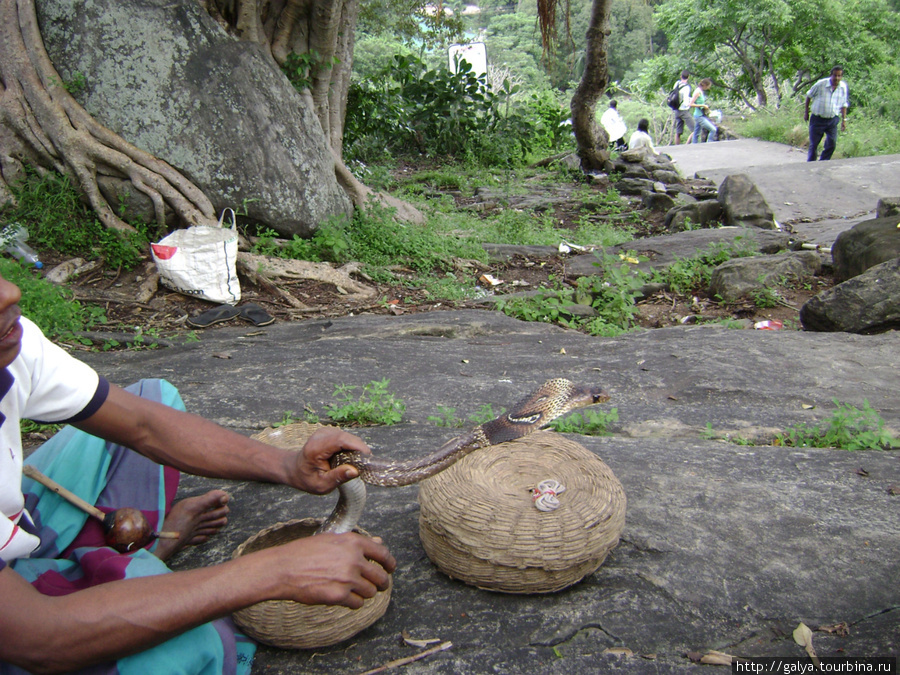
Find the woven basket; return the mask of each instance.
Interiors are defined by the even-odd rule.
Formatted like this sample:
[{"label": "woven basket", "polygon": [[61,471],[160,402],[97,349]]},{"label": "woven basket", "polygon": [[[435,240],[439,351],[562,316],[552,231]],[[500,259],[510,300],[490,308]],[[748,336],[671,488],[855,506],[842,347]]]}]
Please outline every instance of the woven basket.
[{"label": "woven basket", "polygon": [[[390,601],[391,585],[366,601],[361,609],[354,610],[341,606],[310,605],[284,600],[265,601],[236,612],[233,616],[235,623],[251,637],[261,642],[280,648],[309,649],[329,646],[350,638],[371,625],[385,614]],[[245,541],[234,552],[232,558],[312,535],[321,523],[322,519],[309,518],[278,523],[262,530]],[[262,431],[252,438],[280,447],[299,450],[313,433],[323,425],[299,423]],[[357,529],[360,534],[369,535],[365,531]]]},{"label": "woven basket", "polygon": [[[553,432],[539,432],[525,438],[473,452],[443,472],[419,484],[420,536],[428,557],[447,575],[483,589],[512,593],[541,593],[558,591],[577,582],[597,570],[617,543],[624,527],[626,500],[622,486],[605,462],[579,444]],[[559,495],[560,508],[546,513],[535,508],[530,490],[545,479],[555,479],[567,489]]]},{"label": "woven basket", "polygon": [[[362,608],[354,610],[342,606],[308,605],[288,600],[275,600],[265,601],[236,612],[233,616],[235,623],[251,637],[261,642],[280,648],[309,649],[329,646],[350,638],[371,625],[384,615],[390,601],[391,589],[390,585],[387,590],[378,592],[374,597],[365,601]],[[235,550],[232,558],[312,535],[321,523],[321,519],[310,518],[278,523],[263,530],[248,539]],[[356,530],[362,534],[368,534],[361,530]]]}]

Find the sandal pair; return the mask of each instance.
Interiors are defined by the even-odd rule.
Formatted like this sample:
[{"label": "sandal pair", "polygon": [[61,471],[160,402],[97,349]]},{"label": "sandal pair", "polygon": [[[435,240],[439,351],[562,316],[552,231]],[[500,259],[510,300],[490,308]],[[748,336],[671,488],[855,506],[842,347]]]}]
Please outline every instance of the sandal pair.
[{"label": "sandal pair", "polygon": [[239,308],[229,304],[224,304],[193,317],[187,319],[187,325],[194,328],[205,328],[220,323],[225,322],[237,317],[249,322],[258,327],[266,326],[274,323],[275,319],[264,310],[259,304],[249,303]]}]

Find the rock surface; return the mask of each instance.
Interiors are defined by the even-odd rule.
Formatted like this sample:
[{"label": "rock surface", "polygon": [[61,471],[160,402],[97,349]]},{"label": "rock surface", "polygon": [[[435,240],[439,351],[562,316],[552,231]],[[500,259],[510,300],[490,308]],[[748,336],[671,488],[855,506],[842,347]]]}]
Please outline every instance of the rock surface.
[{"label": "rock surface", "polygon": [[[804,656],[789,635],[801,621],[813,628],[847,622],[850,635],[815,632],[818,655],[897,656],[900,588],[896,583],[896,561],[900,555],[900,452],[775,447],[768,444],[775,432],[800,424],[822,424],[834,412],[833,398],[860,408],[867,399],[896,434],[900,427],[900,332],[866,336],[843,333],[772,332],[704,327],[661,329],[609,339],[513,320],[498,313],[470,310],[400,316],[363,316],[275,325],[262,329],[224,328],[202,334],[200,342],[157,351],[84,354],[85,359],[120,385],[147,376],[163,376],[178,386],[190,410],[248,434],[307,408],[322,414],[339,384],[362,385],[388,377],[390,391],[407,405],[403,424],[355,430],[380,454],[403,458],[426,453],[460,432],[428,422],[445,405],[464,420],[490,403],[495,413],[550,376],[602,384],[613,397],[601,410],[618,409],[608,437],[571,436],[606,461],[623,485],[629,502],[622,542],[594,575],[559,593],[538,596],[494,594],[449,580],[428,561],[418,539],[416,487],[372,490],[361,526],[384,539],[399,560],[391,605],[382,620],[344,644],[304,653],[260,648],[254,673],[358,673],[422,651],[401,643],[399,635],[452,641],[454,647],[412,665],[416,673],[514,673],[683,672],[693,667],[685,653],[715,649],[741,656]],[[277,521],[328,513],[334,498],[303,495],[282,487],[185,477],[183,495],[224,485],[234,496],[229,527],[211,543],[184,553],[174,563],[184,569],[226,560],[243,540]],[[710,440],[712,436],[758,440],[757,446]],[[634,657],[604,653],[608,648],[628,648]]]},{"label": "rock surface", "polygon": [[864,221],[839,234],[832,247],[835,277],[839,281],[845,281],[860,274],[875,265],[900,257],[900,214]]},{"label": "rock surface", "polygon": [[825,291],[807,301],[801,309],[799,316],[804,329],[815,331],[844,331],[856,333],[878,332],[900,327],[900,257],[886,262],[871,267],[864,272]]},{"label": "rock surface", "polygon": [[[351,213],[351,203],[335,179],[334,164],[319,122],[310,103],[292,88],[273,60],[259,46],[230,38],[197,3],[148,0],[125,3],[98,0],[87,4],[70,0],[47,0],[37,4],[42,33],[50,57],[65,82],[80,72],[87,87],[75,97],[96,119],[138,147],[166,161],[180,171],[209,197],[218,213],[227,206],[240,211],[250,221],[262,223],[284,235],[308,235],[329,216]],[[140,196],[130,183],[103,182],[114,206],[123,198]]]}]

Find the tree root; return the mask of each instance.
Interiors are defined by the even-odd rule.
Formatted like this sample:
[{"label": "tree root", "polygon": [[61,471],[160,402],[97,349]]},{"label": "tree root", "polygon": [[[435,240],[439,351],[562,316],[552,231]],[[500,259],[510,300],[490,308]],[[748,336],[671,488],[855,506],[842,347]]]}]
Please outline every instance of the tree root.
[{"label": "tree root", "polygon": [[57,171],[72,178],[104,226],[115,230],[133,231],[132,227],[119,218],[101,193],[97,179],[98,174],[128,179],[153,202],[159,227],[165,227],[165,205],[170,206],[187,225],[215,225],[216,220],[211,202],[201,191],[171,166],[134,146],[95,120],[66,90],[44,47],[32,0],[0,0],[0,201],[10,193],[8,184],[24,176],[24,164]]},{"label": "tree root", "polygon": [[[332,284],[351,302],[358,302],[371,299],[377,293],[374,289],[351,278],[350,274],[358,270],[358,263],[349,263],[338,269],[324,263],[316,263],[298,260],[289,260],[257,255],[239,251],[237,262],[238,270],[252,280],[267,282],[276,289],[278,279],[307,279]],[[309,309],[290,295],[295,302],[287,301],[297,309]]]}]

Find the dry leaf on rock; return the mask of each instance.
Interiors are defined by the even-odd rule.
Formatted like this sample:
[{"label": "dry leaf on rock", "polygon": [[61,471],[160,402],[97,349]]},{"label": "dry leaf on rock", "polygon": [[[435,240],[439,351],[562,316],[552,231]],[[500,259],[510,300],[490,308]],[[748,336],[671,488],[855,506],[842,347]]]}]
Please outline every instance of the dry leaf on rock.
[{"label": "dry leaf on rock", "polygon": [[432,639],[416,639],[412,638],[408,631],[404,630],[401,634],[402,639],[405,644],[416,647],[425,647],[432,644],[440,643],[442,641],[436,638]]},{"label": "dry leaf on rock", "polygon": [[723,665],[730,666],[737,659],[734,656],[713,650],[710,650],[700,658],[700,663],[710,665]]},{"label": "dry leaf on rock", "polygon": [[849,625],[845,622],[841,622],[833,625],[824,626],[820,626],[816,629],[821,632],[825,632],[844,637],[849,635]]},{"label": "dry leaf on rock", "polygon": [[797,644],[805,648],[807,653],[813,661],[817,668],[819,667],[819,661],[812,644],[812,640],[813,634],[811,629],[803,623],[801,622],[793,633],[793,638]]},{"label": "dry leaf on rock", "polygon": [[611,647],[606,649],[601,653],[606,654],[610,654],[620,656],[630,657],[633,656],[633,651],[625,647]]}]

